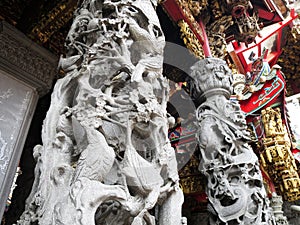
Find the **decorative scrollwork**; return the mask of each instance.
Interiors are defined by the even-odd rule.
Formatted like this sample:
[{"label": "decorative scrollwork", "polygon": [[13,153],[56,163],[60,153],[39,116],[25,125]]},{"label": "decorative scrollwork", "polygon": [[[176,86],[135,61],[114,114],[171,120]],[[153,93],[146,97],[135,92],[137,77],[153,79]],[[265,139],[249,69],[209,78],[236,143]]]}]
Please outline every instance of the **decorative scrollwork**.
[{"label": "decorative scrollwork", "polygon": [[200,59],[204,59],[204,55],[202,47],[199,41],[193,32],[190,28],[188,24],[183,20],[182,20],[178,22],[178,26],[180,27],[181,35],[182,40],[183,38],[184,43],[187,47],[194,55]]},{"label": "decorative scrollwork", "polygon": [[74,1],[69,0],[66,0],[59,2],[59,4],[45,16],[41,18],[37,25],[34,26],[29,35],[32,39],[37,40],[42,43],[46,43],[52,35],[65,25],[72,19],[74,11],[76,7],[76,2]]},{"label": "decorative scrollwork", "polygon": [[207,58],[196,63],[192,68],[190,84],[193,96],[195,96],[199,106],[196,114],[199,126],[198,135],[199,144],[201,155],[201,160],[199,168],[207,178],[207,192],[212,223],[239,224],[271,224],[272,217],[268,207],[266,193],[263,187],[262,176],[259,169],[258,160],[252,149],[247,143],[250,138],[249,134],[246,130],[246,124],[245,117],[240,108],[238,103],[228,100],[232,92],[231,85],[232,83],[231,72],[227,66],[225,61],[213,58]]}]

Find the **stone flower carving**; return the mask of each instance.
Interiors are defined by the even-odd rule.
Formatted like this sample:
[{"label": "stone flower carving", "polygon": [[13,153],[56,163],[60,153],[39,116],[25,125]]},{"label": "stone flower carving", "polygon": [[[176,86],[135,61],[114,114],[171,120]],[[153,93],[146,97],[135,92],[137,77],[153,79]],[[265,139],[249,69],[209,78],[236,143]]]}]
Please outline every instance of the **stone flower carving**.
[{"label": "stone flower carving", "polygon": [[[113,1],[109,0],[84,0],[76,11],[74,20],[66,40],[67,54],[60,59],[60,67],[66,71],[66,76],[57,82],[53,92],[51,105],[45,120],[42,134],[43,144],[39,150],[35,184],[26,204],[26,209],[18,223],[22,225],[36,223],[46,225],[58,224],[91,225],[109,224],[116,225],[136,225],[145,224],[178,225],[182,223],[181,210],[183,195],[178,183],[177,165],[174,152],[168,140],[168,121],[166,109],[168,86],[168,82],[162,75],[164,37],[155,11],[156,1],[140,0]],[[155,215],[149,211],[156,211]]]}]

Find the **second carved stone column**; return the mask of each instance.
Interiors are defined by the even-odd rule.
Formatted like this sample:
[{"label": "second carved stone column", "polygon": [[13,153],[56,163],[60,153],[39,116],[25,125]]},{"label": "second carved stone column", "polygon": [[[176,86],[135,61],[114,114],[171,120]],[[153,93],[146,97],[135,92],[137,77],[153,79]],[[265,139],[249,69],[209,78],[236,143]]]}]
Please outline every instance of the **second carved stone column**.
[{"label": "second carved stone column", "polygon": [[238,103],[230,100],[232,79],[230,70],[225,61],[214,58],[207,58],[196,63],[192,68],[190,84],[191,88],[191,93],[198,105],[196,112],[199,127],[198,136],[201,154],[201,160],[199,168],[207,178],[207,193],[209,201],[210,224],[273,224],[273,220],[268,205],[268,200],[263,185],[262,177],[259,169],[258,160],[252,149],[247,143],[249,139],[249,135],[246,130],[246,121]]}]

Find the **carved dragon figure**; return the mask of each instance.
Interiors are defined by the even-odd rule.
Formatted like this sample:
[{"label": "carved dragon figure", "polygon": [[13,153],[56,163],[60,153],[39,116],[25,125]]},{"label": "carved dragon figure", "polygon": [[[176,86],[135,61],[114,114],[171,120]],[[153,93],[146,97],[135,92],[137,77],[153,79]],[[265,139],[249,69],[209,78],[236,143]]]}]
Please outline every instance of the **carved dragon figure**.
[{"label": "carved dragon figure", "polygon": [[210,223],[213,224],[273,224],[273,218],[269,210],[266,194],[263,183],[258,164],[258,160],[252,149],[246,142],[250,138],[246,130],[246,122],[238,104],[229,100],[232,89],[231,84],[232,80],[231,73],[224,60],[212,58],[207,58],[196,63],[192,68],[190,84],[191,88],[191,93],[195,100],[199,104],[196,114],[199,124],[198,137],[201,155],[201,160],[199,168],[205,175],[208,181],[207,188],[208,200],[209,198]]}]

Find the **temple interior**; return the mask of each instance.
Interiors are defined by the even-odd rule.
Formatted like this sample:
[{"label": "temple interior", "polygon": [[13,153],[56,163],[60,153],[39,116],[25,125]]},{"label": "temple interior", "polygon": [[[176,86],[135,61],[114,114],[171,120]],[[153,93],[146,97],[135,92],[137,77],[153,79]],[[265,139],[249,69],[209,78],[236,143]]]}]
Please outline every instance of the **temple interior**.
[{"label": "temple interior", "polygon": [[[231,101],[238,102],[246,120],[245,132],[249,132],[251,138],[247,142],[259,160],[259,167],[270,204],[274,208],[276,224],[286,224],[295,225],[300,224],[300,130],[299,126],[300,72],[300,4],[298,0],[245,0],[241,1],[221,0],[160,0],[157,6],[156,11],[166,42],[164,53],[163,76],[169,80],[169,99],[167,105],[167,113],[174,119],[168,130],[168,138],[176,154],[178,174],[180,179],[179,185],[184,195],[184,202],[182,206],[182,215],[187,218],[187,225],[209,224],[209,217],[213,210],[208,207],[208,195],[206,191],[208,183],[207,177],[201,172],[199,164],[203,157],[198,143],[196,110],[202,103],[200,97],[193,96],[188,70],[195,62],[207,58],[218,58],[225,61],[233,74]],[[1,105],[11,95],[6,89],[5,76],[15,69],[8,62],[16,65],[15,73],[22,84],[27,82],[36,85],[37,92],[24,118],[28,123],[18,136],[18,154],[10,158],[13,162],[7,175],[0,182],[1,193],[0,214],[2,218],[2,225],[14,225],[25,210],[26,201],[34,184],[36,158],[34,154],[34,146],[42,144],[42,133],[43,122],[50,107],[53,88],[57,81],[67,75],[68,71],[59,64],[60,59],[69,56],[66,47],[66,39],[73,22],[75,10],[84,0],[0,0],[0,121],[4,120],[2,116]],[[36,66],[34,60],[16,60],[15,58],[23,59],[25,54],[34,57],[30,49],[39,53],[49,64],[49,68],[38,63],[40,76],[23,78],[22,68]],[[0,166],[5,147],[1,134],[12,128],[6,125],[2,128],[0,123],[0,153]],[[220,224],[239,224],[230,222]],[[10,53],[15,55],[10,59]],[[96,222],[97,225],[106,223]],[[47,73],[43,78],[43,72]]]}]

